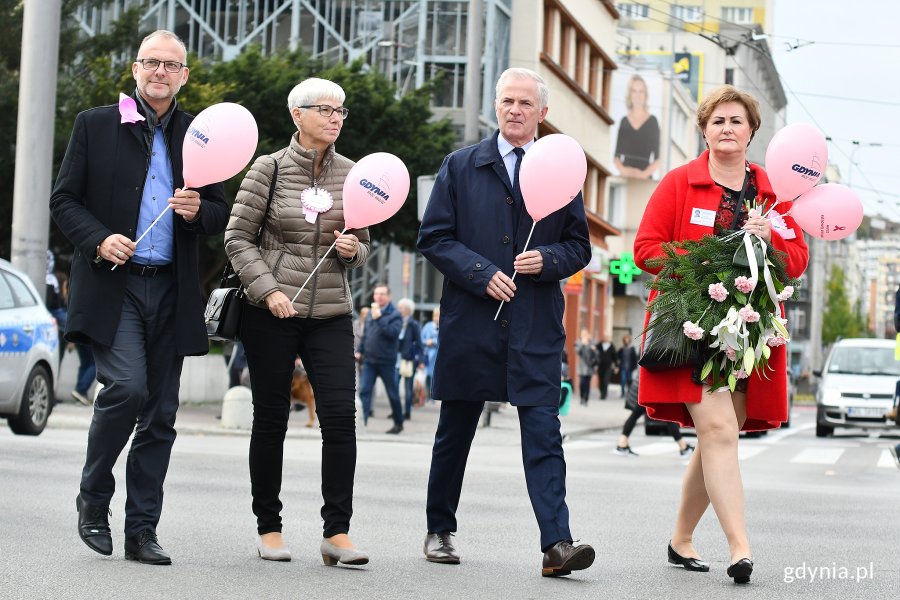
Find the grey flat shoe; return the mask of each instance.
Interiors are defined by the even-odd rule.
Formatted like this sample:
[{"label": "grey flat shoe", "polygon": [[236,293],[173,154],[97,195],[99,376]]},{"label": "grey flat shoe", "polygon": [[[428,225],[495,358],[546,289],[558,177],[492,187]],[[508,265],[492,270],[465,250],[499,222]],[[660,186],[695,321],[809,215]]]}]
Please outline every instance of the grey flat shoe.
[{"label": "grey flat shoe", "polygon": [[289,546],[283,546],[280,548],[272,548],[265,546],[262,542],[260,536],[257,539],[257,549],[259,557],[265,560],[276,561],[291,561],[291,552]]},{"label": "grey flat shoe", "polygon": [[339,563],[350,565],[366,565],[369,561],[369,557],[366,553],[355,548],[340,548],[334,545],[326,539],[323,539],[320,547],[320,551],[325,565],[330,566],[334,566]]}]

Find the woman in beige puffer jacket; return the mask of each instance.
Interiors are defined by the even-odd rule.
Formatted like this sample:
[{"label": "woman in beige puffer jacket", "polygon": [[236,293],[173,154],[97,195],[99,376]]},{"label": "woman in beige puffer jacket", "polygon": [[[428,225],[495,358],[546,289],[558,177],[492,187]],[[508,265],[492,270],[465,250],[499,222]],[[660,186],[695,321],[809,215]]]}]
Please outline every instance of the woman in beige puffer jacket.
[{"label": "woman in beige puffer jacket", "polygon": [[[298,132],[292,136],[289,146],[273,154],[259,157],[246,175],[234,203],[225,235],[225,249],[248,294],[240,328],[250,374],[254,411],[250,448],[252,508],[257,518],[259,557],[270,560],[290,560],[291,554],[282,537],[280,489],[282,481],[283,446],[290,409],[290,389],[296,356],[300,356],[313,388],[322,436],[322,482],[324,531],[320,549],[325,564],[365,564],[369,558],[348,539],[356,458],[355,417],[355,369],[352,324],[352,303],[346,270],[364,264],[369,254],[368,229],[353,230],[341,235],[344,226],[342,187],[353,162],[335,152],[334,145],[347,115],[344,91],[334,82],[313,78],[299,83],[288,96],[288,108]],[[310,279],[310,274],[324,254],[326,259]],[[258,247],[255,239],[262,225],[262,236]],[[266,216],[270,187],[273,197]],[[291,302],[308,278],[302,292]]]}]

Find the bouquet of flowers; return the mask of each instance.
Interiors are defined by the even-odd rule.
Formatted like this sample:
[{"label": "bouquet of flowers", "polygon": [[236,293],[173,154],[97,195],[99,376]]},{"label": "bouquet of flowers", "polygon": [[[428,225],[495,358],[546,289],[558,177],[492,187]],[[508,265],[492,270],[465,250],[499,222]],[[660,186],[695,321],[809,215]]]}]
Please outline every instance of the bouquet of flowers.
[{"label": "bouquet of flowers", "polygon": [[727,385],[733,392],[739,379],[747,378],[755,370],[763,374],[771,354],[771,348],[783,345],[790,339],[785,319],[781,318],[780,304],[792,297],[800,281],[787,277],[784,253],[771,248],[760,238],[747,232],[735,231],[720,237],[709,235],[701,239],[662,244],[664,255],[647,261],[648,267],[661,268],[658,277],[647,286],[659,293],[648,306],[652,318],[647,328],[646,352],[670,352],[676,364],[697,353],[699,345],[700,380],[711,381],[711,389],[716,390]]}]

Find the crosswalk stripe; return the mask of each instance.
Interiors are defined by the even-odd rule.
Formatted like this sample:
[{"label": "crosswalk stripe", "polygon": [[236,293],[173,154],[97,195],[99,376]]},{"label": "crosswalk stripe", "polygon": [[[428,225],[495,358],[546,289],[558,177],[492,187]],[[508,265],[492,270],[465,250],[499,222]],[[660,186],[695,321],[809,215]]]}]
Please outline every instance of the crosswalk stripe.
[{"label": "crosswalk stripe", "polygon": [[635,447],[632,449],[640,455],[652,456],[668,454],[675,454],[677,451],[677,447],[675,443],[671,441],[665,442],[658,442]]},{"label": "crosswalk stripe", "polygon": [[754,457],[769,449],[769,446],[757,445],[750,446],[744,445],[738,445],[738,460],[741,461],[749,459]]},{"label": "crosswalk stripe", "polygon": [[805,448],[791,459],[790,463],[831,465],[835,464],[843,454],[845,450],[842,448]]},{"label": "crosswalk stripe", "polygon": [[601,448],[614,446],[612,442],[606,441],[580,440],[574,440],[563,443],[565,450],[580,450]]},{"label": "crosswalk stripe", "polygon": [[893,457],[891,453],[888,449],[883,449],[880,455],[879,459],[877,463],[877,467],[890,468],[895,468],[896,464]]}]

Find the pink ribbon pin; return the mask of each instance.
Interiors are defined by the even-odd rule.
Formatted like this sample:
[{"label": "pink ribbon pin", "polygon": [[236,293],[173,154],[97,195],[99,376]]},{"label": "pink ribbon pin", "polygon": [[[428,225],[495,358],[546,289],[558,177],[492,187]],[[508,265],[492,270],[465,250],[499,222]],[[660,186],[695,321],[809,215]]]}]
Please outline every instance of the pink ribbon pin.
[{"label": "pink ribbon pin", "polygon": [[119,110],[121,117],[121,123],[135,123],[146,119],[138,113],[136,103],[134,99],[120,92],[119,99]]}]

